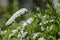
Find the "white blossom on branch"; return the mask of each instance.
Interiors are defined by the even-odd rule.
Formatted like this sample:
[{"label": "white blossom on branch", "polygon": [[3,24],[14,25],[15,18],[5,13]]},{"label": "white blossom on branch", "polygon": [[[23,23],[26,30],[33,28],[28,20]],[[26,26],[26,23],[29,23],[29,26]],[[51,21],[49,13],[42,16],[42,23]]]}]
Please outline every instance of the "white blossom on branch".
[{"label": "white blossom on branch", "polygon": [[19,10],[15,13],[13,15],[7,22],[6,25],[10,25],[11,23],[15,22],[15,19],[21,15],[26,13],[25,12],[29,11],[25,8],[23,8]]}]

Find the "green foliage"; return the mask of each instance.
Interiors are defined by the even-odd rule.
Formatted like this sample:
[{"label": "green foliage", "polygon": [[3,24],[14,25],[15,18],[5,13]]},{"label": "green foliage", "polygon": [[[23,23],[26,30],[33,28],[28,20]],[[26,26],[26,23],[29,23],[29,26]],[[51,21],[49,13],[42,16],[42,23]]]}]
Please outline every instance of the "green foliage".
[{"label": "green foliage", "polygon": [[[58,11],[54,9],[51,2],[49,1],[48,0],[49,4],[48,9],[46,10],[41,10],[39,9],[36,13],[32,12],[31,11],[30,15],[33,19],[33,22],[32,23],[27,25],[24,29],[23,31],[25,32],[29,32],[27,34],[23,39],[27,39],[25,38],[29,37],[29,40],[39,40],[37,39],[43,37],[47,40],[60,40],[60,14],[58,9]],[[8,26],[5,25],[6,21],[13,15],[8,13],[13,13],[15,13],[11,10],[14,10],[14,6],[13,8],[11,4],[9,4],[11,9],[9,12],[6,11],[4,15],[3,13],[1,20],[0,18],[0,26],[1,24],[0,31],[0,40],[19,40],[20,39],[18,35],[21,34],[22,27],[20,23],[18,22],[24,20],[25,20],[25,15],[27,14],[22,15],[22,16],[17,18],[15,23],[12,24]],[[38,34],[36,38],[33,38],[33,34],[35,33],[39,33]],[[18,30],[15,32],[11,32],[14,30]],[[8,36],[11,35],[10,37]],[[59,7],[59,9],[60,9],[60,8]]]}]

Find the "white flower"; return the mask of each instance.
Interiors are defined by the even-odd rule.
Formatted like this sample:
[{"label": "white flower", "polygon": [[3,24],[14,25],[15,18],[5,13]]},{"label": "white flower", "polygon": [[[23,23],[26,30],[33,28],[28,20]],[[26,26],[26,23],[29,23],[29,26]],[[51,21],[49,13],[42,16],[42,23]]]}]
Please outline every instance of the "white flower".
[{"label": "white flower", "polygon": [[38,16],[39,18],[41,15],[41,13],[37,14]]},{"label": "white flower", "polygon": [[46,13],[45,15],[41,17],[41,19],[45,19],[46,17]]},{"label": "white flower", "polygon": [[18,30],[16,29],[11,31],[14,32],[8,36],[10,37],[8,37],[9,39],[12,35],[13,37]]},{"label": "white flower", "polygon": [[25,8],[23,8],[19,10],[15,13],[13,15],[7,22],[6,25],[10,25],[13,21],[14,22],[16,18],[25,13],[25,10],[27,13],[27,9]]},{"label": "white flower", "polygon": [[25,27],[27,24],[25,21],[22,26]]},{"label": "white flower", "polygon": [[20,33],[19,31],[18,38],[22,37],[21,36]]},{"label": "white flower", "polygon": [[9,38],[15,34],[13,33],[11,34],[10,34],[8,38]]},{"label": "white flower", "polygon": [[24,27],[31,23],[32,23],[33,19],[34,18],[29,18],[25,21],[24,21],[19,22],[23,25],[21,26]]},{"label": "white flower", "polygon": [[45,40],[44,37],[42,37],[37,40]]},{"label": "white flower", "polygon": [[26,36],[27,32],[24,32],[22,35],[23,38]]},{"label": "white flower", "polygon": [[49,28],[48,25],[46,30],[50,29]]},{"label": "white flower", "polygon": [[46,29],[42,26],[41,29],[43,31]]},{"label": "white flower", "polygon": [[33,20],[33,18],[29,18],[26,22],[30,24]]},{"label": "white flower", "polygon": [[1,33],[0,34],[4,35],[7,31],[1,31]]},{"label": "white flower", "polygon": [[42,23],[38,24],[41,25],[42,25]]},{"label": "white flower", "polygon": [[38,34],[39,33],[34,33],[33,38],[36,38]]},{"label": "white flower", "polygon": [[[47,24],[49,22],[53,22],[55,20],[51,20],[47,21],[42,22],[45,24]],[[41,23],[40,23],[38,24],[41,25],[43,24]]]},{"label": "white flower", "polygon": [[11,31],[13,32],[14,33],[15,33],[19,30],[16,29]]},{"label": "white flower", "polygon": [[46,15],[44,15],[43,18],[46,18]]},{"label": "white flower", "polygon": [[45,21],[44,24],[48,23],[50,21]]},{"label": "white flower", "polygon": [[50,20],[48,21],[53,22],[55,20]]},{"label": "white flower", "polygon": [[22,29],[18,35],[19,38],[24,38],[28,32],[23,32],[23,31]]},{"label": "white flower", "polygon": [[7,31],[4,31],[5,34]]},{"label": "white flower", "polygon": [[53,26],[50,26],[50,30],[52,30]]}]

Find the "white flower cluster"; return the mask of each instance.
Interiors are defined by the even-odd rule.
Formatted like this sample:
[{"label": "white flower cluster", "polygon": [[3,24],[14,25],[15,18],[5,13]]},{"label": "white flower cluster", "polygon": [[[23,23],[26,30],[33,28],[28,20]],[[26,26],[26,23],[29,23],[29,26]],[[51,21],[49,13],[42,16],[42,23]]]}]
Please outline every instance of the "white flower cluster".
[{"label": "white flower cluster", "polygon": [[8,39],[9,39],[15,34],[13,33],[9,35]]},{"label": "white flower cluster", "polygon": [[46,13],[45,15],[41,17],[41,19],[45,19],[47,17]]},{"label": "white flower cluster", "polygon": [[27,20],[22,22],[22,26],[21,24],[22,28],[20,29],[20,25],[19,27],[17,27],[17,29],[12,30],[13,33],[9,35],[9,39],[12,37],[10,36],[16,35],[14,34],[18,32],[18,29],[19,29],[22,30],[18,33],[18,36],[19,40],[21,40],[25,37],[28,32],[25,32],[23,31],[26,25],[31,23],[33,20],[33,18],[31,18],[27,19]]},{"label": "white flower cluster", "polygon": [[19,30],[15,29],[11,31],[13,32],[14,33],[15,33]]},{"label": "white flower cluster", "polygon": [[43,32],[45,29],[45,27],[42,26],[41,29]]},{"label": "white flower cluster", "polygon": [[33,19],[34,18],[28,18],[27,20],[22,22],[22,27],[24,27],[28,24],[32,23]]},{"label": "white flower cluster", "polygon": [[49,26],[48,25],[46,30],[50,30],[50,31],[53,29],[53,25]]},{"label": "white flower cluster", "polygon": [[24,32],[23,29],[24,31],[24,27],[22,27],[20,33],[19,31],[18,36],[19,40],[23,40],[23,39],[26,35],[28,32]]},{"label": "white flower cluster", "polygon": [[[47,24],[49,22],[53,22],[55,20],[51,20],[43,22],[45,24]],[[38,24],[41,25],[42,25],[42,23]]]},{"label": "white flower cluster", "polygon": [[33,38],[35,39],[38,35],[38,33],[34,33]]},{"label": "white flower cluster", "polygon": [[52,30],[53,26],[50,26],[50,30]]},{"label": "white flower cluster", "polygon": [[18,35],[19,40],[23,40],[23,39],[26,35],[28,32],[24,32],[23,29],[24,31],[25,25],[26,27],[28,23],[29,25],[33,20],[34,19],[30,18],[25,21],[20,22],[22,23],[21,27],[22,26],[21,30]]},{"label": "white flower cluster", "polygon": [[23,32],[23,30],[21,30],[18,35],[19,40],[21,40],[25,37],[28,32]]},{"label": "white flower cluster", "polygon": [[15,13],[13,15],[7,22],[6,25],[9,25],[13,22],[15,22],[15,19],[29,10],[25,9],[27,8],[23,8],[19,10]]},{"label": "white flower cluster", "polygon": [[19,32],[17,31],[19,30],[15,29],[11,31],[14,32],[8,36],[10,37],[8,37],[10,40],[11,36],[14,36],[16,32]]},{"label": "white flower cluster", "polygon": [[4,35],[7,31],[2,31],[1,30],[0,35]]},{"label": "white flower cluster", "polygon": [[44,37],[42,37],[37,40],[45,40]]}]

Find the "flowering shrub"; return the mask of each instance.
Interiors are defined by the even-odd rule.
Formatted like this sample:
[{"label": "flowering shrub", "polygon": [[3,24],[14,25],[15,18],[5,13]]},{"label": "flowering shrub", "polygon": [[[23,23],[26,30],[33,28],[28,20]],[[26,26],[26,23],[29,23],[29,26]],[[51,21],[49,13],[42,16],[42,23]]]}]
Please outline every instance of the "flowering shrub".
[{"label": "flowering shrub", "polygon": [[[52,4],[48,4],[48,9],[47,10],[41,10],[40,8],[37,12],[34,13],[34,12],[28,12],[28,10],[26,8],[23,8],[19,10],[16,13],[13,14],[12,17],[11,17],[11,15],[8,14],[4,14],[3,17],[5,17],[6,20],[5,20],[5,22],[3,20],[1,20],[1,23],[2,23],[2,21],[5,23],[3,24],[4,26],[3,26],[0,28],[0,40],[60,40],[60,8],[57,8],[55,9]],[[26,19],[26,16],[29,13],[29,15],[28,18]],[[6,15],[9,15],[8,17]],[[9,17],[10,19],[8,20]],[[26,13],[25,12],[26,11]],[[49,1],[48,1],[49,2]],[[5,16],[4,16],[5,15]],[[10,16],[10,17],[9,16]],[[11,17],[11,18],[10,17]],[[8,21],[7,20],[8,20]],[[18,21],[18,22],[17,22]],[[5,24],[6,23],[6,24]]]}]

